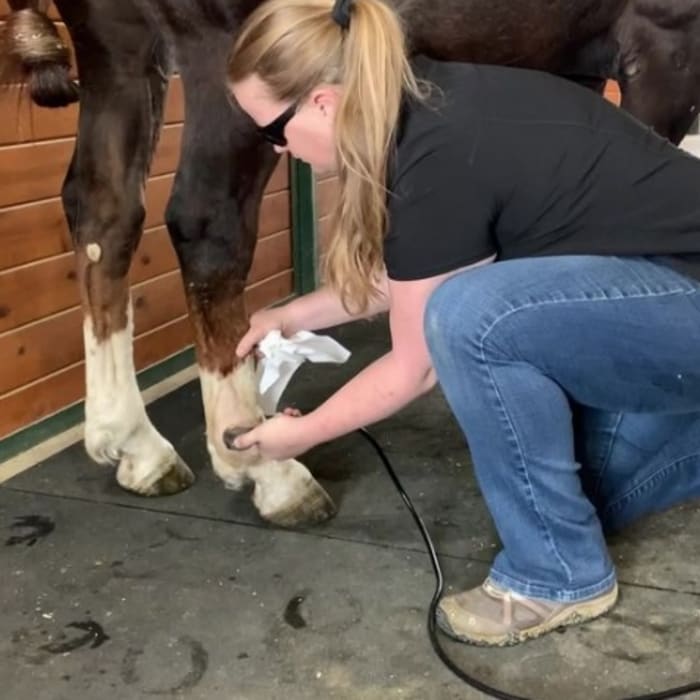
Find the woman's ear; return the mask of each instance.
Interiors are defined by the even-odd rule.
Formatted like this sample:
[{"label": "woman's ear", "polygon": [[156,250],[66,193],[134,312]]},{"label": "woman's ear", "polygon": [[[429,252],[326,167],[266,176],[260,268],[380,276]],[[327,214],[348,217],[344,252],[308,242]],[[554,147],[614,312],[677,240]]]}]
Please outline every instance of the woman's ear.
[{"label": "woman's ear", "polygon": [[330,117],[334,117],[336,111],[340,100],[341,95],[338,86],[332,85],[320,85],[311,93],[311,103],[320,111],[324,118]]}]

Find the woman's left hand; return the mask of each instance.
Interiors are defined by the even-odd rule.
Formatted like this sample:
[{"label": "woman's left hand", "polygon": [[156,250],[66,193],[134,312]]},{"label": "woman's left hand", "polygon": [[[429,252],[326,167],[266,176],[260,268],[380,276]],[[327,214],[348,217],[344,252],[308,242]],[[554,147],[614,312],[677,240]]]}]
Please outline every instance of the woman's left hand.
[{"label": "woman's left hand", "polygon": [[236,438],[234,444],[237,449],[247,449],[254,446],[258,448],[262,457],[269,459],[282,459],[293,458],[306,451],[313,445],[304,438],[303,418],[296,409],[286,409],[284,413],[278,414],[262,423],[258,426]]}]

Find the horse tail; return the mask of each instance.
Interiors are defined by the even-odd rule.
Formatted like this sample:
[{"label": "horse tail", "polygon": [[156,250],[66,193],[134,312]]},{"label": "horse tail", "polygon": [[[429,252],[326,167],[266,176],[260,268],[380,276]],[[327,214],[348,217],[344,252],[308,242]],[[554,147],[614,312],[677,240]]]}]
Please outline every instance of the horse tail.
[{"label": "horse tail", "polygon": [[31,98],[36,104],[46,107],[62,107],[77,101],[79,97],[78,85],[70,78],[71,56],[70,50],[59,34],[56,27],[44,10],[47,3],[43,0],[10,0],[12,11],[6,23],[3,35],[0,39],[0,60],[2,64],[3,82],[12,82],[11,76],[27,84]]}]

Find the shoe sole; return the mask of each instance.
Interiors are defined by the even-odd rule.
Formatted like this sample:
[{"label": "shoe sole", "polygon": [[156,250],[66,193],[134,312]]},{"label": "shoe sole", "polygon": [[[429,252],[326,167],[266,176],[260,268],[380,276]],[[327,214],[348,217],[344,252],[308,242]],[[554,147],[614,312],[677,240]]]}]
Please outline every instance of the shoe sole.
[{"label": "shoe sole", "polygon": [[541,624],[526,629],[497,636],[469,636],[461,635],[453,629],[447,617],[439,607],[436,612],[436,621],[441,630],[454,640],[477,646],[503,647],[515,645],[540,636],[557,629],[586,622],[602,616],[613,608],[618,598],[618,588],[617,584],[607,594],[578,604],[574,610],[566,609]]}]

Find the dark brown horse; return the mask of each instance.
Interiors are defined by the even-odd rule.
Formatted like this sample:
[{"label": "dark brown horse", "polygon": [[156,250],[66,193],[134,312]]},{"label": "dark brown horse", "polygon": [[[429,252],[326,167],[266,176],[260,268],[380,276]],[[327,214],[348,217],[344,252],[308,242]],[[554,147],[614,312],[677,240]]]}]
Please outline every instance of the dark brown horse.
[{"label": "dark brown horse", "polygon": [[[135,492],[152,495],[177,491],[192,483],[192,473],[148,420],[135,380],[132,358],[132,327],[127,272],[144,221],[143,186],[161,123],[168,76],[176,65],[185,88],[186,121],[180,165],[167,211],[167,224],[181,264],[188,305],[194,323],[210,452],[214,468],[227,485],[234,488],[251,479],[255,484],[254,501],[263,517],[284,524],[323,519],[333,512],[332,502],[306,469],[294,460],[264,464],[254,450],[232,454],[221,441],[225,427],[250,425],[261,419],[250,361],[234,364],[233,349],[247,325],[242,293],[254,250],[258,210],[263,188],[277,160],[271,148],[259,140],[249,120],[232,105],[225,81],[225,63],[236,29],[260,0],[55,0],[74,41],[80,82],[79,90],[69,79],[69,55],[43,11],[45,0],[9,0],[13,11],[3,52],[22,66],[36,102],[54,107],[81,97],[79,137],[63,190],[63,200],[75,247],[82,296],[87,371],[86,448],[96,461],[116,463],[118,483]],[[601,91],[607,77],[620,81],[624,107],[677,143],[693,122],[700,89],[700,0],[395,0],[406,21],[413,49],[439,58],[526,66],[559,73]]]}]

